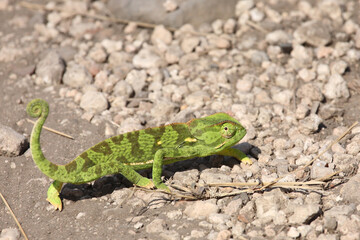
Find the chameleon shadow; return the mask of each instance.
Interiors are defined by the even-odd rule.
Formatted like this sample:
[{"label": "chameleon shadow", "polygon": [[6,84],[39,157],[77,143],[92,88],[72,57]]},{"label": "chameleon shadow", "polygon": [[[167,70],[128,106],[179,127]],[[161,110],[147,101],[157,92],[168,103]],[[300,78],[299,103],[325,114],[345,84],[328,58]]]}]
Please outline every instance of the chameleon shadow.
[{"label": "chameleon shadow", "polygon": [[[119,173],[114,175],[101,177],[92,183],[88,183],[76,185],[77,184],[66,183],[62,189],[60,195],[61,198],[74,201],[96,197],[100,197],[111,193],[115,190],[132,187],[134,185]],[[175,173],[195,169],[200,169],[200,172],[206,169],[215,168],[219,168],[224,165],[232,167],[241,163],[238,160],[232,157],[225,157],[218,155],[213,155],[205,157],[190,159],[173,163],[166,166],[163,172],[163,176],[167,179],[172,178]],[[251,156],[257,159],[259,153],[261,153],[260,149],[248,143],[244,142],[245,143],[238,144],[232,147],[240,150],[249,156]],[[138,171],[140,174],[151,178],[151,168]]]}]

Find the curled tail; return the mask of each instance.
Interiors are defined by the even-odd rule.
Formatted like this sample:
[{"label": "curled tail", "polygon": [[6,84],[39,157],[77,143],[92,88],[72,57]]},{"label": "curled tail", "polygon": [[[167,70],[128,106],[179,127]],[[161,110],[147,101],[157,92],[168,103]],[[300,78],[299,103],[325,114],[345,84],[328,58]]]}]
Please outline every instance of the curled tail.
[{"label": "curled tail", "polygon": [[41,99],[35,99],[28,103],[26,110],[29,116],[34,118],[38,118],[32,130],[30,141],[30,147],[33,159],[36,164],[41,171],[50,178],[54,179],[54,174],[58,168],[58,165],[52,163],[45,158],[41,149],[40,142],[40,135],[45,121],[49,113],[49,106],[47,102]]},{"label": "curled tail", "polygon": [[[49,107],[47,102],[41,99],[33,99],[27,106],[27,112],[31,117],[38,118],[31,133],[30,144],[33,160],[41,171],[46,175],[52,179],[61,182],[72,183],[76,184],[88,182],[96,179],[106,174],[111,174],[118,172],[117,168],[109,169],[104,160],[103,170],[101,164],[97,164],[97,158],[108,158],[105,154],[93,152],[88,150],[66,165],[58,165],[51,162],[43,155],[40,144],[40,135],[45,121],[49,113]],[[96,148],[97,145],[93,146]],[[100,143],[101,145],[105,143]]]},{"label": "curled tail", "polygon": [[44,100],[40,99],[35,99],[28,103],[26,111],[30,117],[38,118],[32,130],[30,141],[30,147],[33,159],[36,164],[41,171],[46,175],[52,179],[57,180],[63,182],[71,182],[71,177],[67,173],[64,165],[57,165],[53,163],[46,159],[41,149],[40,142],[40,136],[42,128],[49,113],[49,107],[48,103]]}]

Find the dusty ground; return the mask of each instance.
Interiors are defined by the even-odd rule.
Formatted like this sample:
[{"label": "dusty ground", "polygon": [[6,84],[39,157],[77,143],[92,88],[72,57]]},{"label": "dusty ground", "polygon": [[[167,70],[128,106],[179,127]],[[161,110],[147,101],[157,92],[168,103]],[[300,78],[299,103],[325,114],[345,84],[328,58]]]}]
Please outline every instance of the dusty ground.
[{"label": "dusty ground", "polygon": [[[0,190],[9,203],[25,231],[30,239],[159,239],[159,234],[147,230],[143,227],[135,228],[131,219],[142,215],[141,220],[145,225],[155,219],[166,219],[167,228],[171,230],[175,229],[179,236],[188,236],[191,231],[198,228],[199,219],[170,219],[164,217],[164,213],[179,209],[183,211],[187,206],[185,202],[167,202],[158,208],[150,208],[145,211],[140,207],[128,204],[116,205],[108,195],[128,187],[128,183],[122,184],[120,175],[101,179],[93,186],[88,184],[80,187],[68,186],[64,194],[64,208],[62,212],[54,211],[45,200],[47,188],[51,181],[38,170],[31,158],[29,152],[17,157],[8,157],[0,156]],[[45,125],[73,136],[76,140],[71,140],[43,130],[41,144],[47,158],[54,162],[63,164],[74,158],[83,151],[104,139],[105,122],[101,120],[98,125],[93,124],[81,117],[84,112],[75,104],[72,98],[61,98],[58,93],[63,85],[55,85],[47,87],[36,85],[32,82],[31,77],[24,77],[33,73],[36,65],[52,43],[47,42],[44,46],[31,46],[28,52],[20,54],[11,61],[0,61],[0,123],[10,127],[29,138],[32,125],[25,120],[27,116],[25,110],[27,102],[35,98],[43,98],[49,102],[51,113]],[[0,11],[0,28],[2,43],[13,42],[22,45],[19,41],[34,31],[34,24],[43,16],[39,12],[20,7],[16,1],[9,4],[16,9],[9,11]],[[360,113],[359,103],[360,97],[358,91],[352,90],[349,98],[336,101],[333,105],[344,110],[343,115],[330,118],[321,122],[326,129],[314,134],[313,139],[321,140],[332,134],[333,129],[339,126],[349,126],[359,119]],[[5,206],[0,202],[0,230],[17,227]],[[351,64],[351,71],[344,76],[347,82],[358,79],[359,63]],[[13,20],[18,17],[26,17],[25,26],[12,28],[9,19]],[[338,237],[345,235],[334,229],[330,231],[324,230],[315,234],[336,233]],[[289,224],[281,228],[277,226],[273,228],[279,232],[288,230],[293,225]],[[181,166],[183,170],[193,170],[193,165],[185,163]],[[225,165],[233,167],[233,161],[225,161]],[[262,238],[271,239],[271,235],[263,234]],[[291,235],[285,235],[283,239],[292,239]],[[163,239],[172,239],[170,233]],[[257,226],[257,231],[261,232],[261,227]],[[205,235],[197,239],[207,239]],[[340,192],[338,187],[333,193]],[[355,216],[359,217],[357,208]],[[250,238],[245,234],[245,239]],[[323,210],[330,208],[326,206]]]}]

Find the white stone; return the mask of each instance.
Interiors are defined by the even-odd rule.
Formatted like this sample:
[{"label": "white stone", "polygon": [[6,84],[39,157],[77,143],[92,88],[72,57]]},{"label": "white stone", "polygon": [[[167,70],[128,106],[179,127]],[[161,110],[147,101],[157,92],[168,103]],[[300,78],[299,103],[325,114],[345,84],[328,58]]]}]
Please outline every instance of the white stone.
[{"label": "white stone", "polygon": [[91,83],[92,83],[93,79],[91,75],[87,69],[83,66],[75,63],[72,63],[68,65],[64,75],[63,80],[64,84],[65,84],[71,87],[78,88],[82,87]]},{"label": "white stone", "polygon": [[94,91],[88,91],[81,97],[80,107],[87,111],[96,113],[100,113],[107,109],[108,107],[108,102],[106,98],[103,93]]},{"label": "white stone", "polygon": [[193,203],[189,203],[189,204],[184,211],[184,215],[185,213],[188,217],[198,219],[207,217],[213,213],[218,213],[219,211],[219,207],[214,203],[210,200],[205,200],[207,201],[197,201]]},{"label": "white stone", "polygon": [[162,66],[165,66],[165,62],[158,53],[154,51],[147,48],[142,48],[139,52],[139,53],[135,55],[132,62],[135,67],[140,68],[147,68],[145,69],[152,68],[158,68]]},{"label": "white stone", "polygon": [[348,98],[350,97],[350,93],[348,88],[346,82],[341,75],[337,74],[332,74],[329,79],[328,83],[324,85],[324,90],[323,92],[326,97],[330,99],[340,98],[341,97]]},{"label": "white stone", "polygon": [[172,40],[172,35],[170,31],[166,29],[163,25],[157,25],[154,29],[152,34],[151,36],[151,40],[154,45],[155,45],[160,41],[166,44],[170,44]]}]

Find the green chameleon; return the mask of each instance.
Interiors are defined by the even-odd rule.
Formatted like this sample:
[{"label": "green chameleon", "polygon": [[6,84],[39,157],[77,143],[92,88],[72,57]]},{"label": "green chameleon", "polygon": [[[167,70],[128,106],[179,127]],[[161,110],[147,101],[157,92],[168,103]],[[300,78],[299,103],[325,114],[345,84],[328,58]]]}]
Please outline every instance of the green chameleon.
[{"label": "green chameleon", "polygon": [[[47,193],[47,200],[57,209],[62,210],[62,203],[59,196],[63,183],[81,184],[92,181],[106,175],[120,173],[135,185],[151,189],[155,187],[166,191],[170,191],[166,185],[161,181],[162,165],[197,157],[203,157],[215,154],[234,157],[247,164],[252,164],[251,160],[241,151],[230,147],[240,141],[246,134],[245,128],[236,120],[225,113],[218,113],[205,117],[191,120],[185,123],[178,123],[130,132],[109,138],[93,146],[65,165],[56,165],[45,158],[40,145],[40,136],[42,128],[49,112],[49,107],[46,101],[39,99],[34,99],[27,105],[27,112],[31,117],[38,118],[32,130],[30,144],[33,160],[41,171],[54,181],[50,186]],[[136,170],[152,168],[152,181],[136,172]]]}]

